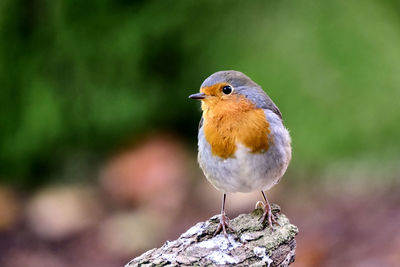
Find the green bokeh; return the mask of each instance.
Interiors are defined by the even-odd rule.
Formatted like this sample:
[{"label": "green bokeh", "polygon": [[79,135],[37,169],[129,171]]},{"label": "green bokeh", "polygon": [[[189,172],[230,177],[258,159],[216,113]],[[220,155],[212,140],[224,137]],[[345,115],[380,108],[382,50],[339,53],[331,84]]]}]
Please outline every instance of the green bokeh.
[{"label": "green bokeh", "polygon": [[0,7],[0,178],[21,185],[30,186],[58,177],[56,173],[68,159],[82,153],[100,158],[125,142],[151,131],[172,131],[194,142],[200,112],[197,104],[188,100],[187,95],[197,91],[203,79],[215,71],[234,68],[247,74],[263,87],[279,106],[292,136],[294,149],[293,168],[323,168],[333,161],[360,161],[374,159],[375,163],[400,160],[400,74],[400,5],[395,1],[285,1],[120,1],[1,0]]}]

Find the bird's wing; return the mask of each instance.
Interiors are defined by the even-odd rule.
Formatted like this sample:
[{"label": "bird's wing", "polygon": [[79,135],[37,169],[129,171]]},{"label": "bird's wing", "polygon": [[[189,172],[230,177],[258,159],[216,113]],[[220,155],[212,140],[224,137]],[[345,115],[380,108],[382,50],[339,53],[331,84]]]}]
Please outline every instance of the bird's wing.
[{"label": "bird's wing", "polygon": [[279,109],[272,100],[268,97],[269,99],[270,100],[266,102],[261,108],[266,109],[268,109],[275,113],[276,115],[280,117],[281,121],[282,119],[282,115]]},{"label": "bird's wing", "polygon": [[200,122],[199,120],[198,130],[200,130],[203,124],[203,120],[204,120],[202,116]]}]

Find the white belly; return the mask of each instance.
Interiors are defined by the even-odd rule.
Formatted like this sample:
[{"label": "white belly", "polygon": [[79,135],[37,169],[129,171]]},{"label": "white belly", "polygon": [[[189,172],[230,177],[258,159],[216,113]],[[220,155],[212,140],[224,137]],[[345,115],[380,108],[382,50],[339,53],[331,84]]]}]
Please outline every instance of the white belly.
[{"label": "white belly", "polygon": [[248,192],[258,190],[268,190],[280,180],[287,168],[291,158],[291,142],[289,134],[287,130],[278,116],[270,110],[265,110],[266,117],[269,122],[271,131],[269,138],[271,142],[268,150],[263,153],[251,153],[249,149],[239,143],[237,149],[233,157],[225,159],[212,155],[211,147],[206,140],[202,129],[200,127],[198,148],[199,150],[198,157],[199,163],[206,177],[217,189],[226,193],[233,192]]}]

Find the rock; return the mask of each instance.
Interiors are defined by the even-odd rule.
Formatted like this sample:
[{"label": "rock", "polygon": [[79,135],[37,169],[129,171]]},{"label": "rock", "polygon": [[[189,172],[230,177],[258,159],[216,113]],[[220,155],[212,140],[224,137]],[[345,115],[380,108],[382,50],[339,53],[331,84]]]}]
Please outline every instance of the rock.
[{"label": "rock", "polygon": [[258,266],[283,267],[288,266],[294,261],[295,257],[296,242],[294,238],[298,232],[298,228],[290,223],[287,217],[282,214],[278,214],[280,208],[276,205],[273,205],[273,213],[277,214],[277,217],[280,226],[275,226],[274,231],[269,227],[263,227],[259,221],[263,211],[259,208],[248,214],[242,214],[230,221],[230,225],[235,231],[235,233],[228,233],[228,240],[223,234],[213,235],[219,223],[219,216],[217,215],[204,222],[199,222],[184,233],[177,239],[173,241],[167,241],[162,247],[150,250],[129,262],[125,267],[144,266],[230,266]]}]

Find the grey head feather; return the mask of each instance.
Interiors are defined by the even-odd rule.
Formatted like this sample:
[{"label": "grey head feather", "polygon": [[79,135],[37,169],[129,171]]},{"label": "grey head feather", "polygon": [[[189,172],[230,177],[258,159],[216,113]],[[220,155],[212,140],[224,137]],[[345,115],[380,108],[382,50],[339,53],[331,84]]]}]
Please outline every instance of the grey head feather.
[{"label": "grey head feather", "polygon": [[214,85],[214,84],[226,82],[233,86],[235,92],[239,94],[244,96],[255,104],[257,108],[268,109],[272,111],[276,114],[282,119],[282,115],[279,109],[267,94],[262,90],[261,86],[258,85],[242,72],[231,70],[226,71],[220,71],[216,72],[210,76],[202,83],[201,87],[206,87]]}]

